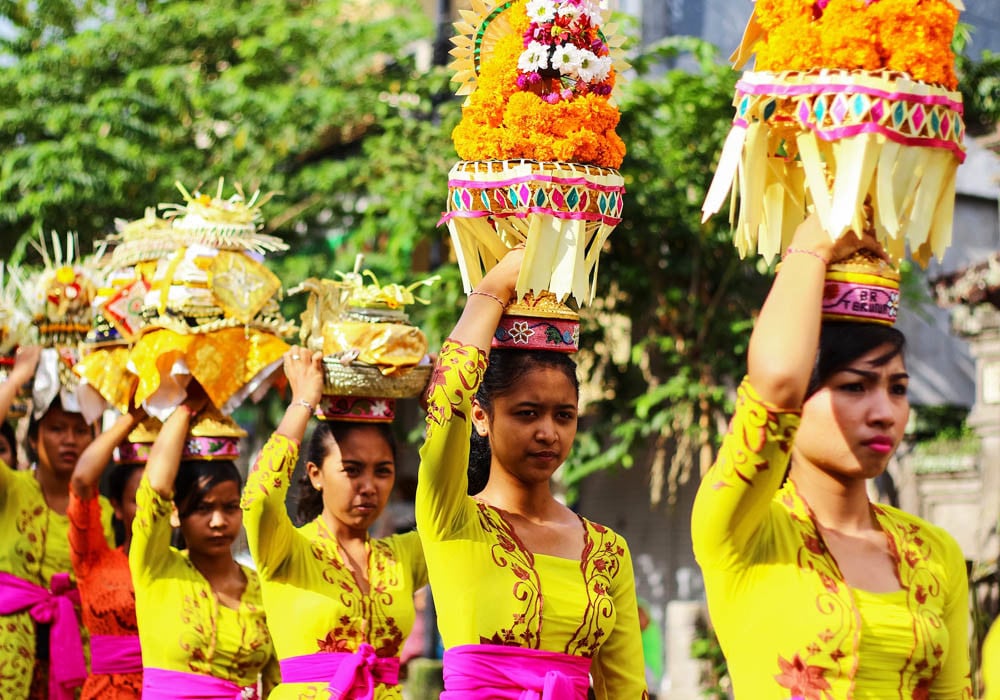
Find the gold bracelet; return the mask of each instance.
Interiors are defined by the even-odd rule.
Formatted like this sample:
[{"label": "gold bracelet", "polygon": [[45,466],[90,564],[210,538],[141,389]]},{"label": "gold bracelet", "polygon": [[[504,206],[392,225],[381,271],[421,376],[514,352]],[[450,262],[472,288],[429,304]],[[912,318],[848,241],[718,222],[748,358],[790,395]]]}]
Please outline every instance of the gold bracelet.
[{"label": "gold bracelet", "polygon": [[500,305],[503,310],[506,310],[508,304],[504,302],[498,297],[491,293],[483,291],[474,290],[469,293],[469,297],[476,296],[482,296],[491,299],[495,301]]}]

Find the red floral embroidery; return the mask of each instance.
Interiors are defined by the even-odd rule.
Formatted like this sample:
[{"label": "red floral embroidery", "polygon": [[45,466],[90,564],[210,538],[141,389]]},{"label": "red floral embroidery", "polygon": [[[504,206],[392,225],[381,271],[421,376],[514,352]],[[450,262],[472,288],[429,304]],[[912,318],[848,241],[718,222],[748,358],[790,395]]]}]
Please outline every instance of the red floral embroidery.
[{"label": "red floral embroidery", "polygon": [[800,697],[806,700],[823,700],[824,696],[829,696],[830,685],[824,678],[825,669],[819,666],[806,664],[797,653],[790,662],[779,655],[778,662],[781,673],[775,676],[775,679],[780,686],[789,690],[793,696]]}]

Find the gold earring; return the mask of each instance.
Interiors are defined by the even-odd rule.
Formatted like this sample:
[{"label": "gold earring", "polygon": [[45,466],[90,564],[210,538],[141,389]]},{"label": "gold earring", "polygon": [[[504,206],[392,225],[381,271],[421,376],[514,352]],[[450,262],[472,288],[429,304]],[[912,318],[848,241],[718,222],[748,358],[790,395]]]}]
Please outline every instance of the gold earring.
[{"label": "gold earring", "polygon": [[322,490],[322,486],[314,483],[315,484],[312,484],[314,489],[317,491],[321,491]]}]

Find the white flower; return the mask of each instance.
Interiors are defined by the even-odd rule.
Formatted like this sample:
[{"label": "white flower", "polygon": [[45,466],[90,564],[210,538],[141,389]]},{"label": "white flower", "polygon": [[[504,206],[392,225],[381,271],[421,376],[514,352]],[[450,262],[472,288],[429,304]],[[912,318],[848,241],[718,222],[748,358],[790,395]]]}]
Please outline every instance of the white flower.
[{"label": "white flower", "polygon": [[578,5],[568,2],[561,2],[555,10],[555,14],[558,16],[568,18],[577,18],[581,13],[581,9]]},{"label": "white flower", "polygon": [[510,336],[515,344],[527,344],[529,340],[534,334],[534,330],[529,327],[527,322],[523,321],[514,321],[510,330]]},{"label": "white flower", "polygon": [[596,2],[592,0],[582,0],[580,7],[580,13],[588,17],[593,25],[599,25],[602,21],[602,6],[606,6],[606,3],[602,2]]},{"label": "white flower", "polygon": [[390,415],[390,411],[389,402],[385,400],[377,400],[372,402],[371,410],[371,414],[376,417],[385,417]]},{"label": "white flower", "polygon": [[549,68],[549,47],[539,42],[532,41],[519,57],[518,63],[518,67],[521,72],[526,73],[543,70]]},{"label": "white flower", "polygon": [[581,57],[580,66],[578,73],[580,80],[589,83],[598,83],[602,82],[607,78],[612,66],[612,60],[610,56],[599,57],[593,53],[587,50],[581,50]]},{"label": "white flower", "polygon": [[526,13],[530,21],[540,23],[552,21],[555,17],[556,11],[555,3],[551,0],[529,0],[526,5]]},{"label": "white flower", "polygon": [[556,48],[552,55],[551,61],[553,69],[558,69],[562,75],[576,76],[580,67],[582,57],[581,50],[571,44],[567,44]]}]

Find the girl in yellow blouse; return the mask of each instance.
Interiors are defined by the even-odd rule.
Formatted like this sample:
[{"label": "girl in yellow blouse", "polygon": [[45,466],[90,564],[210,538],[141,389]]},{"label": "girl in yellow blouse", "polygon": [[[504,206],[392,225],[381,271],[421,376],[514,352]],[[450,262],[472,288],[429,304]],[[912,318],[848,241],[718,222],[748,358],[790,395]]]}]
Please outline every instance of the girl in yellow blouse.
[{"label": "girl in yellow blouse", "polygon": [[298,507],[305,524],[295,529],[287,513],[285,501],[306,427],[323,390],[322,354],[296,347],[285,353],[284,366],[292,391],[292,401],[250,473],[242,501],[250,549],[261,576],[265,606],[281,667],[282,682],[270,699],[343,697],[370,700],[400,700],[399,653],[415,619],[413,592],[426,583],[426,569],[418,535],[414,532],[372,540],[367,533],[386,505],[395,480],[395,443],[387,423],[320,422],[314,430],[307,452],[306,475]]},{"label": "girl in yellow blouse", "polygon": [[[421,452],[416,511],[445,649],[445,690],[441,700],[514,699],[526,697],[585,699],[592,674],[598,700],[636,700],[647,697],[632,564],[625,540],[609,529],[578,516],[554,499],[548,481],[570,451],[577,427],[578,389],[573,362],[564,353],[488,350],[506,301],[511,299],[524,251],[514,250],[492,269],[469,297],[463,315],[442,350],[428,393],[427,436]],[[470,434],[472,428],[490,444],[489,473],[484,487],[474,498],[467,495]]]},{"label": "girl in yellow blouse", "polygon": [[[79,623],[74,609],[79,603],[70,557],[67,510],[70,479],[79,456],[93,438],[93,427],[87,424],[80,413],[65,410],[57,397],[41,416],[30,421],[28,439],[36,459],[34,469],[22,472],[0,461],[0,631],[0,699],[50,698],[60,700],[71,698],[87,676]],[[40,353],[39,347],[21,347],[8,379],[0,385],[0,423],[4,420],[18,390],[34,376]],[[105,498],[99,501],[101,523],[106,541],[113,547],[112,508]],[[47,624],[40,640],[38,624]],[[50,664],[49,659],[58,659],[60,663]]]},{"label": "girl in yellow blouse", "polygon": [[709,606],[738,700],[970,699],[968,647],[967,577],[963,556],[956,542],[941,529],[897,509],[869,502],[865,481],[882,473],[904,432],[909,410],[902,334],[890,327],[871,323],[820,321],[826,264],[862,249],[881,250],[873,239],[860,240],[851,233],[833,243],[813,215],[799,227],[754,328],[749,347],[748,374],[738,391],[736,412],[715,464],[703,479],[693,508],[692,531],[695,553],[704,573]]},{"label": "girl in yellow blouse", "polygon": [[[143,700],[190,698],[208,699],[259,698],[259,682],[266,692],[278,680],[257,575],[234,560],[230,549],[241,528],[240,475],[231,461],[181,461],[191,418],[206,403],[203,392],[189,392],[189,398],[164,423],[153,446],[138,492],[129,563],[135,588],[136,610],[143,661]],[[182,552],[170,546],[172,519],[179,528],[188,549]]]}]

